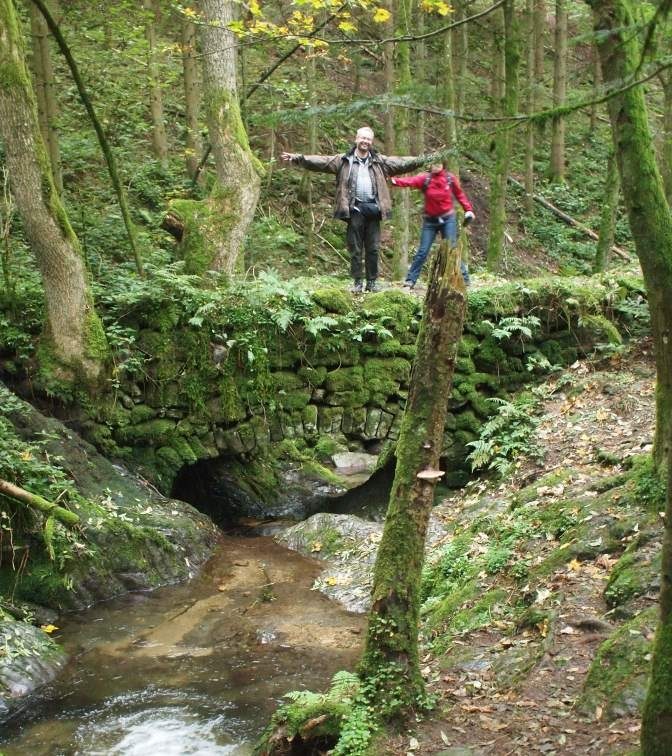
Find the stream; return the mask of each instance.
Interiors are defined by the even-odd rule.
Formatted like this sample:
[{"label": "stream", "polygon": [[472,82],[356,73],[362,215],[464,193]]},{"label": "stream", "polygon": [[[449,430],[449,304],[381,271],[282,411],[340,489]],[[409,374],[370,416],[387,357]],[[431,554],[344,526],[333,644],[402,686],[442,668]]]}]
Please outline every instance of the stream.
[{"label": "stream", "polygon": [[55,637],[71,655],[71,661],[55,682],[40,692],[40,697],[4,727],[0,737],[0,750],[4,756],[52,756],[81,754],[107,756],[169,756],[225,754],[247,755],[285,692],[298,689],[324,690],[333,672],[354,667],[360,652],[366,616],[349,613],[310,587],[325,565],[291,551],[262,536],[247,537],[223,535],[215,554],[195,578],[185,583],[127,596],[62,619]]}]

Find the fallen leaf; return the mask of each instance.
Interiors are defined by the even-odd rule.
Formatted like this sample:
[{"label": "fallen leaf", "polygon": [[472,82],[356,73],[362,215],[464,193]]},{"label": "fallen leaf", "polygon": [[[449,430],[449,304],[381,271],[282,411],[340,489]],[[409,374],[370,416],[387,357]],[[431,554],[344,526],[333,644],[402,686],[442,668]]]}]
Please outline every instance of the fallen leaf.
[{"label": "fallen leaf", "polygon": [[534,603],[537,604],[541,604],[550,596],[552,592],[547,589],[538,589],[536,597]]},{"label": "fallen leaf", "polygon": [[581,562],[575,558],[569,562],[567,566],[570,571],[577,571],[581,570]]},{"label": "fallen leaf", "polygon": [[411,750],[415,750],[419,749],[420,745],[418,740],[414,737],[411,737],[409,741],[409,747]]},{"label": "fallen leaf", "polygon": [[318,541],[314,541],[311,547],[311,551],[312,553],[319,552],[322,550],[322,543]]},{"label": "fallen leaf", "polygon": [[603,715],[603,707],[598,705],[595,710],[595,717],[596,721],[600,721]]},{"label": "fallen leaf", "polygon": [[45,624],[47,625],[42,625],[40,626],[42,630],[46,633],[50,634],[59,629],[58,627],[52,624]]},{"label": "fallen leaf", "polygon": [[442,740],[445,745],[449,745],[450,744],[450,740],[444,731],[440,730],[440,735]]}]

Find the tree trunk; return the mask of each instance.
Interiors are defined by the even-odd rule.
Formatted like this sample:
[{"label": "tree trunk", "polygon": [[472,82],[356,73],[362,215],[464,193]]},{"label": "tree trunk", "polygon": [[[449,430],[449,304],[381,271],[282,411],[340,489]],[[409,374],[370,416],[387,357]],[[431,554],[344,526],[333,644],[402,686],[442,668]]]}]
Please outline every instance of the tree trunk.
[{"label": "tree trunk", "polygon": [[135,228],[132,221],[124,187],[120,179],[113,153],[103,130],[102,125],[98,119],[81,77],[72,53],[63,36],[58,25],[49,10],[44,0],[30,0],[39,9],[65,58],[78,91],[79,96],[88,114],[98,138],[99,143],[107,164],[109,175],[117,196],[121,212],[138,273],[143,276],[143,268]]},{"label": "tree trunk", "polygon": [[0,0],[0,102],[0,135],[4,142],[11,185],[17,208],[22,218],[26,235],[40,267],[45,293],[45,331],[39,354],[45,379],[51,371],[60,379],[69,381],[78,376],[91,383],[99,377],[106,352],[106,341],[102,326],[94,310],[87,273],[78,240],[71,227],[56,190],[38,125],[35,99],[25,62],[18,19],[12,0]]},{"label": "tree trunk", "polygon": [[668,71],[661,76],[663,83],[663,92],[664,96],[663,105],[663,117],[662,140],[661,158],[660,162],[662,169],[665,191],[666,196],[669,204],[672,205],[672,74]]},{"label": "tree trunk", "polygon": [[148,46],[147,57],[147,66],[152,134],[153,152],[162,169],[167,170],[168,166],[168,144],[165,125],[162,92],[160,80],[160,62],[157,44],[156,24],[159,12],[156,0],[142,0],[146,12],[145,33]]},{"label": "tree trunk", "polygon": [[[467,80],[469,43],[468,30],[468,24],[463,24],[451,32],[453,35],[453,48],[454,56],[453,65],[455,88],[455,102],[456,112],[461,115],[464,113],[464,104]],[[465,8],[466,4],[465,0],[458,0],[456,16],[456,21],[462,21],[466,16]]]},{"label": "tree trunk", "polygon": [[185,149],[187,173],[190,179],[194,180],[197,176],[198,165],[203,148],[199,125],[199,117],[201,101],[201,93],[196,60],[196,29],[194,24],[185,20],[182,23],[182,50],[183,78],[185,98],[185,122],[186,132]]},{"label": "tree trunk", "polygon": [[235,36],[226,26],[234,20],[234,0],[202,0],[203,22],[200,28],[204,76],[204,98],[209,135],[216,168],[217,179],[206,207],[191,214],[190,221],[197,224],[196,234],[201,234],[200,243],[186,248],[187,270],[193,273],[199,273],[209,269],[231,274],[236,269],[240,259],[246,232],[252,220],[258,199],[263,168],[251,151],[241,116],[237,90],[236,59],[237,42]]},{"label": "tree trunk", "polygon": [[[654,452],[657,463],[665,463],[672,434],[672,355],[669,348],[672,325],[672,300],[668,294],[672,289],[672,218],[655,158],[642,87],[635,87],[610,99],[608,105],[623,195],[634,240],[647,288],[656,353],[657,377],[657,414]],[[608,38],[600,41],[599,49],[605,83],[617,88],[633,74],[639,63],[639,46],[628,28],[633,23],[630,3],[626,0],[592,0],[596,29],[614,29]]]},{"label": "tree trunk", "polygon": [[[602,81],[599,57],[599,53],[595,47],[592,47],[592,54],[593,82],[592,92],[593,90],[593,100],[598,100],[600,89]],[[595,132],[597,126],[598,114],[598,106],[597,102],[593,102],[590,109],[590,117],[589,126],[591,133]]]},{"label": "tree trunk", "polygon": [[596,247],[596,254],[593,269],[594,273],[606,270],[610,251],[614,243],[615,226],[620,190],[616,157],[613,152],[609,155],[607,174],[604,190],[604,202],[601,214],[598,243]]},{"label": "tree trunk", "polygon": [[58,107],[55,94],[55,81],[48,39],[48,28],[45,20],[33,4],[29,3],[31,23],[33,58],[33,63],[39,122],[43,138],[49,157],[55,186],[60,195],[63,191],[62,172],[57,124],[58,118]]},{"label": "tree trunk", "polygon": [[[415,82],[425,86],[427,82],[427,46],[425,40],[421,38],[415,44],[413,74]],[[425,153],[426,130],[426,115],[424,111],[417,112],[414,127],[411,132],[411,152],[415,155],[421,155]],[[416,30],[418,35],[421,36],[425,33],[425,14],[422,9],[416,9]]]},{"label": "tree trunk", "polygon": [[[512,139],[511,130],[505,127],[499,131],[496,137],[495,151],[496,155],[495,165],[491,180],[490,195],[490,214],[489,235],[486,256],[488,270],[495,271],[500,267],[503,249],[506,214],[505,200],[508,170]],[[503,115],[515,115],[517,108],[517,91],[519,52],[518,47],[518,31],[514,5],[514,0],[505,0],[503,7],[504,25],[504,61],[505,83],[503,103]]]},{"label": "tree trunk", "polygon": [[[553,91],[553,107],[557,108],[565,105],[567,81],[567,47],[568,17],[566,0],[556,0],[555,53]],[[565,181],[565,117],[561,115],[552,118],[551,160],[550,171],[553,181],[561,182]]]},{"label": "tree trunk", "polygon": [[[392,277],[395,281],[403,278],[408,268],[408,251],[411,243],[410,234],[410,220],[411,198],[409,192],[403,192],[394,202],[392,221],[393,242]],[[411,46],[409,41],[397,42],[395,59],[396,79],[396,88],[401,93],[408,92],[412,84],[411,63]],[[395,151],[402,155],[408,155],[410,151],[410,134],[409,111],[405,108],[398,108],[395,120],[395,132],[396,138]],[[397,36],[403,36],[411,34],[413,30],[412,15],[413,10],[411,0],[397,0],[396,7],[395,27]]]},{"label": "tree trunk", "polygon": [[396,451],[397,463],[382,539],[378,551],[373,577],[372,600],[365,648],[359,669],[373,705],[383,719],[413,712],[424,699],[424,687],[418,656],[419,595],[426,533],[434,497],[435,484],[441,476],[438,466],[457,350],[462,331],[465,312],[465,293],[456,250],[450,250],[447,241],[442,241],[434,257],[420,330],[408,398]]},{"label": "tree trunk", "polygon": [[442,108],[450,113],[445,117],[444,138],[446,146],[452,150],[449,160],[449,170],[455,174],[459,173],[456,118],[452,115],[456,109],[456,102],[455,81],[453,65],[453,36],[451,31],[444,35],[442,86]]},{"label": "tree trunk", "polygon": [[[536,110],[536,89],[538,85],[535,68],[536,48],[538,41],[535,36],[536,29],[535,20],[535,0],[527,0],[528,57],[527,62],[527,112],[529,116]],[[535,125],[530,121],[526,126],[525,169],[525,194],[524,205],[526,214],[531,215],[533,211],[534,199],[534,162],[535,140]]]},{"label": "tree trunk", "polygon": [[[394,58],[395,46],[393,42],[388,42],[383,45],[383,49],[382,53],[385,90],[386,94],[393,94],[395,87],[395,67]],[[397,154],[396,149],[396,140],[394,115],[392,106],[388,105],[385,109],[383,116],[384,136],[385,150],[387,154]],[[391,14],[390,18],[383,26],[382,32],[385,36],[394,37],[395,26],[394,21],[396,8],[394,0],[387,0],[386,4],[386,8]]]},{"label": "tree trunk", "polygon": [[[669,346],[672,335],[672,253],[672,213],[665,197],[663,183],[656,163],[642,86],[636,86],[611,98],[608,107],[623,194],[632,233],[646,284],[655,350],[657,375],[656,398],[656,431],[654,445],[654,458],[661,468],[667,462],[667,510],[665,518],[660,603],[660,619],[654,647],[651,679],[643,713],[641,743],[643,756],[668,754],[672,737],[672,449],[670,442],[672,398],[672,351]],[[633,76],[640,62],[640,48],[635,34],[630,0],[590,0],[604,80],[608,87],[616,89]]]}]

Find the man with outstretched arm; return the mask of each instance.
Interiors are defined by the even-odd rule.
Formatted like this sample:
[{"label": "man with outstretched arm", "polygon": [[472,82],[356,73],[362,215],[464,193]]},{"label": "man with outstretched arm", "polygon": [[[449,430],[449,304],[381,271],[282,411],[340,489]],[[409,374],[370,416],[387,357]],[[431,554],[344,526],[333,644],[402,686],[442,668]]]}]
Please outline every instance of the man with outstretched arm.
[{"label": "man with outstretched arm", "polygon": [[364,253],[364,268],[367,292],[378,291],[378,261],[380,241],[380,220],[391,216],[392,204],[386,179],[417,168],[428,158],[385,156],[373,151],[374,131],[369,127],[361,127],[357,132],[354,145],[347,153],[329,156],[299,154],[284,152],[280,156],[283,161],[312,171],[336,174],[336,190],[334,216],[347,222],[347,244],[350,255],[351,273],[353,280],[353,292],[360,293],[363,287],[362,258]]}]

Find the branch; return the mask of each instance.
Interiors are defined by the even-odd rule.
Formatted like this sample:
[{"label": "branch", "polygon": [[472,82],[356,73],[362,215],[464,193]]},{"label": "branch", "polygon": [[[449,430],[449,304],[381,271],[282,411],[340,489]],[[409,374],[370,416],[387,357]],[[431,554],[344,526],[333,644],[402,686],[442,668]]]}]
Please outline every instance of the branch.
[{"label": "branch", "polygon": [[0,479],[0,493],[12,499],[20,502],[40,511],[47,516],[51,516],[68,526],[72,526],[79,523],[80,519],[78,515],[54,503],[48,501],[39,495],[33,494],[3,479]]},{"label": "branch", "polygon": [[[541,195],[533,194],[532,199],[564,222],[580,231],[596,242],[599,238],[598,234],[563,211],[553,205]],[[478,165],[487,169],[488,167],[483,160],[471,153],[464,153],[467,158]],[[625,260],[629,260],[630,256],[626,251],[614,245],[611,248],[616,255]],[[507,176],[507,181],[524,192],[525,188],[523,184],[511,176]]]},{"label": "branch", "polygon": [[139,274],[143,276],[143,269],[136,238],[125,193],[119,177],[115,160],[102,127],[98,119],[81,77],[76,63],[59,27],[43,0],[31,0],[43,16],[61,51],[66,60],[77,88],[80,98],[90,118],[97,136],[102,151],[106,160],[110,177],[116,193],[137,269]]},{"label": "branch", "polygon": [[[274,72],[279,67],[290,57],[302,47],[306,45],[300,42],[282,56],[260,76],[256,83],[250,87],[245,95],[245,99],[250,98],[263,82],[271,76]],[[335,19],[340,12],[348,5],[344,3],[323,22],[313,29],[307,36],[301,39],[313,38],[317,33]]]}]

